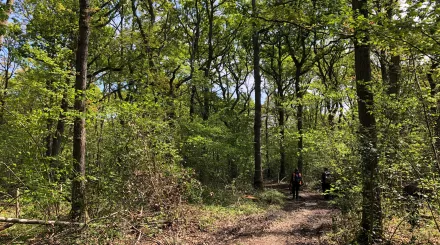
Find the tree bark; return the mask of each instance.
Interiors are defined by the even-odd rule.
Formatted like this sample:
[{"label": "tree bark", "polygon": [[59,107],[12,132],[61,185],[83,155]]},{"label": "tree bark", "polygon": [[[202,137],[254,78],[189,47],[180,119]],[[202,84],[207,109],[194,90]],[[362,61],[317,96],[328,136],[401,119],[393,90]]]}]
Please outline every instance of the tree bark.
[{"label": "tree bark", "polygon": [[60,112],[59,119],[58,119],[56,131],[53,139],[52,152],[52,156],[57,156],[61,153],[61,149],[62,141],[65,129],[65,124],[66,114],[68,109],[67,92],[64,92],[62,97],[61,106],[62,112]]},{"label": "tree bark", "polygon": [[395,55],[391,56],[391,62],[389,70],[389,86],[387,90],[388,95],[395,94],[393,95],[398,96],[400,87],[399,84],[400,77],[401,71],[401,67],[400,65],[401,59],[400,55]]},{"label": "tree bark", "polygon": [[271,178],[272,176],[270,163],[269,150],[269,134],[268,129],[269,129],[268,125],[269,117],[270,99],[270,95],[271,94],[267,93],[266,103],[266,107],[265,126],[265,136],[266,154],[265,152],[266,165],[268,173],[267,174],[267,178]]},{"label": "tree bark", "polygon": [[297,65],[296,69],[295,80],[295,89],[296,97],[298,101],[297,114],[297,130],[299,135],[297,147],[298,151],[297,168],[302,174],[303,170],[303,107],[302,103],[303,93],[301,90],[300,77],[301,79],[301,67]]},{"label": "tree bark", "polygon": [[[207,81],[209,83],[210,77],[209,77],[213,59],[214,52],[213,41],[212,42],[213,36],[213,28],[214,10],[215,12],[214,5],[214,0],[208,0],[210,1],[205,1],[206,6],[206,10],[208,18],[208,57],[206,62],[206,66],[204,69],[204,74],[205,78]],[[202,117],[204,121],[208,120],[209,116],[209,104],[210,98],[209,100],[210,94],[210,84],[206,84],[205,85],[203,89],[203,110]]]},{"label": "tree bark", "polygon": [[[257,24],[253,24],[253,34],[252,38],[253,50],[253,64],[254,72],[255,94],[255,103],[254,126],[254,159],[255,163],[254,184],[254,188],[259,189],[263,189],[263,181],[261,161],[261,88],[260,63],[260,55],[259,32],[256,25]],[[257,17],[256,8],[256,0],[252,0],[252,16],[255,22]]]},{"label": "tree bark", "polygon": [[[202,19],[201,15],[199,11],[198,2],[200,1],[196,0],[195,3],[196,18],[194,35],[192,39],[192,45],[190,61],[190,78],[192,78],[195,70],[195,62],[199,55],[198,53],[199,47],[199,42],[201,30],[200,25]],[[190,108],[189,112],[191,120],[193,119],[195,113],[196,99],[197,88],[193,83],[191,86],[190,104]]]},{"label": "tree bark", "polygon": [[[359,134],[362,171],[362,194],[363,198],[362,203],[362,212],[361,231],[358,237],[359,244],[370,244],[381,243],[383,230],[382,225],[381,195],[379,180],[378,155],[377,152],[377,140],[376,123],[373,109],[374,107],[374,95],[371,89],[371,82],[372,80],[370,55],[369,34],[367,29],[362,29],[358,27],[355,31],[355,38],[354,43],[355,57],[356,90],[357,92],[358,110],[360,125]],[[359,14],[368,20],[368,4],[367,0],[352,0],[352,6],[356,20]]]},{"label": "tree bark", "polygon": [[[0,21],[0,28],[3,29],[8,25],[8,20],[10,15],[12,11],[13,3],[14,5],[14,0],[7,0],[5,4],[4,3],[5,8],[4,10],[5,12],[4,19]],[[0,37],[0,50],[3,46],[3,40],[4,36],[3,33]]]},{"label": "tree bark", "polygon": [[282,64],[282,48],[281,35],[279,34],[277,38],[277,52],[278,50],[277,59],[277,64],[276,81],[278,93],[277,103],[279,119],[280,135],[280,143],[279,141],[280,147],[280,172],[279,179],[283,179],[286,175],[286,164],[285,139],[285,112],[283,103],[285,98],[284,84],[282,78],[283,69]]},{"label": "tree bark", "polygon": [[87,220],[85,177],[86,163],[86,142],[85,115],[86,109],[85,100],[87,81],[87,69],[88,47],[90,30],[89,26],[90,16],[90,0],[79,0],[80,9],[78,45],[76,55],[76,69],[75,92],[76,90],[74,108],[77,115],[74,120],[73,159],[74,157],[73,168],[72,191],[71,218],[74,220]]},{"label": "tree bark", "polygon": [[[438,150],[440,149],[440,116],[438,116],[438,114],[440,110],[440,100],[436,99],[436,104],[432,106],[431,105],[432,123],[434,126],[435,148]],[[439,91],[437,87],[437,83],[434,78],[434,74],[435,70],[439,67],[439,63],[432,61],[432,63],[427,74],[427,79],[430,85],[431,89],[431,96],[432,98],[436,98]],[[440,159],[436,159],[437,161]]]}]

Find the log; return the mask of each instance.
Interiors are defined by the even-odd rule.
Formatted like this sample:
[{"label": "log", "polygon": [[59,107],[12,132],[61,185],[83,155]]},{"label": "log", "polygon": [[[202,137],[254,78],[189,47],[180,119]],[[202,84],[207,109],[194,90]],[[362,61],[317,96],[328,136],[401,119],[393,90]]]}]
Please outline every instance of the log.
[{"label": "log", "polygon": [[10,218],[4,217],[0,217],[0,222],[3,222],[17,224],[30,224],[49,225],[69,226],[83,226],[86,224],[84,223],[76,222],[60,221],[44,220],[28,219]]}]

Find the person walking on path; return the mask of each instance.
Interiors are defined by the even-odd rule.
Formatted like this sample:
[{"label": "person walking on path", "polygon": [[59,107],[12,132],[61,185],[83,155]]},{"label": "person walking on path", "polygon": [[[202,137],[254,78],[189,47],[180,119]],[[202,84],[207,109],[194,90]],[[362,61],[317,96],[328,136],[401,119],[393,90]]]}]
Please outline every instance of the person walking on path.
[{"label": "person walking on path", "polygon": [[324,168],[324,171],[321,176],[322,190],[325,199],[328,200],[330,199],[330,194],[326,192],[331,189],[331,174],[328,168]]},{"label": "person walking on path", "polygon": [[302,175],[297,168],[291,175],[290,185],[293,195],[293,199],[299,200],[299,192],[300,186],[303,186]]}]

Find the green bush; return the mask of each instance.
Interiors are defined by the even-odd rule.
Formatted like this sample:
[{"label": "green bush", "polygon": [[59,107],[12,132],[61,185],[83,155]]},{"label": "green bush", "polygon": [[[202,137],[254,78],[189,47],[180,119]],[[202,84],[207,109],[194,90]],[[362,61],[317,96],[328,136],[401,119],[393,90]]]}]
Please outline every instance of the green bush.
[{"label": "green bush", "polygon": [[271,190],[269,189],[259,194],[258,196],[261,201],[269,204],[282,205],[284,204],[285,199],[285,195],[280,192],[276,190]]}]

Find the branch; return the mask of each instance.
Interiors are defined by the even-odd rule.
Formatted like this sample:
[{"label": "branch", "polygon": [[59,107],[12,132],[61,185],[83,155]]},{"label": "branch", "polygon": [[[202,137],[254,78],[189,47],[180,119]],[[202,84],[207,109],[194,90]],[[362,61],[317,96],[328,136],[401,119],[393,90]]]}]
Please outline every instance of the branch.
[{"label": "branch", "polygon": [[87,78],[91,78],[96,76],[101,73],[107,71],[122,71],[123,69],[123,65],[122,67],[118,67],[112,68],[114,67],[108,67],[102,68],[90,74],[88,74]]},{"label": "branch", "polygon": [[3,222],[15,224],[17,223],[22,224],[31,224],[50,225],[70,226],[84,226],[87,224],[78,222],[58,221],[44,220],[28,219],[10,218],[4,217],[0,217],[0,222]]}]

